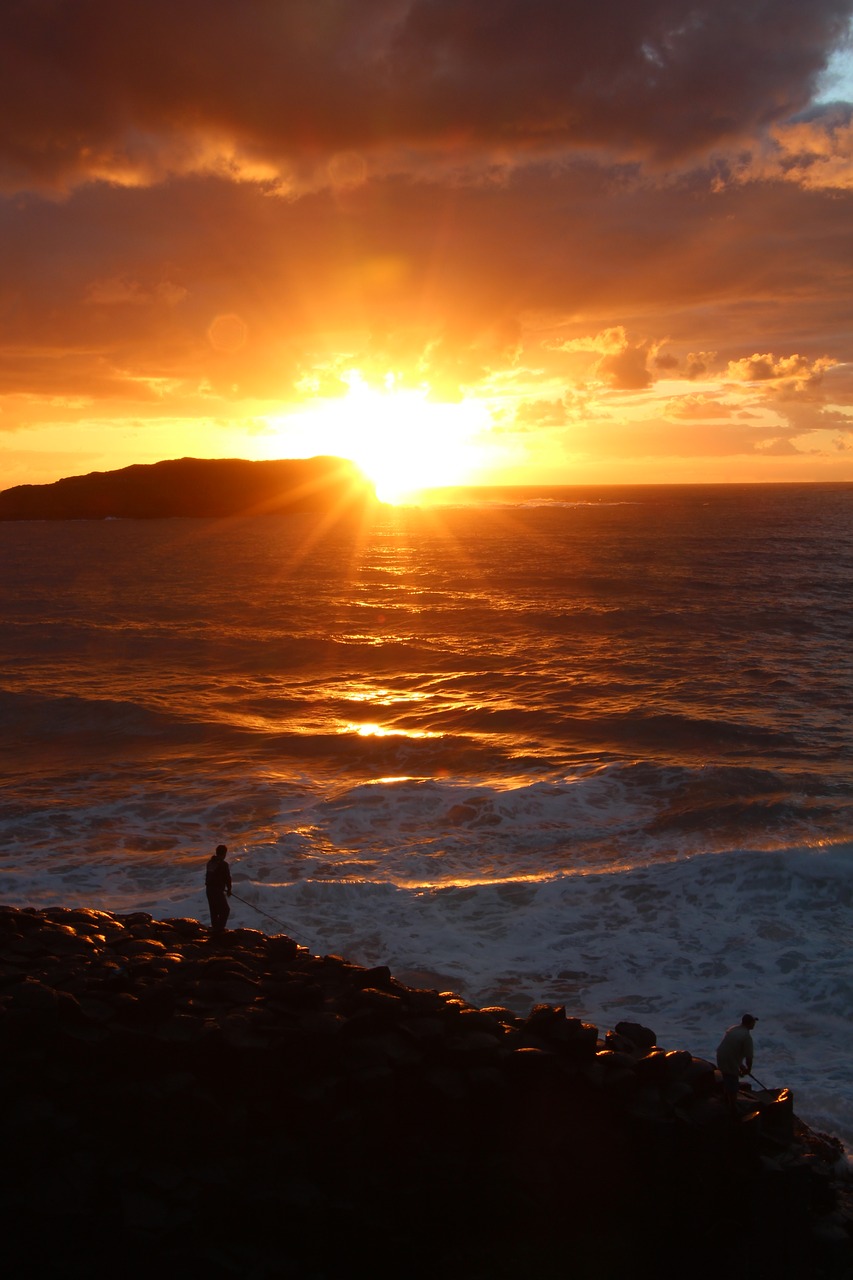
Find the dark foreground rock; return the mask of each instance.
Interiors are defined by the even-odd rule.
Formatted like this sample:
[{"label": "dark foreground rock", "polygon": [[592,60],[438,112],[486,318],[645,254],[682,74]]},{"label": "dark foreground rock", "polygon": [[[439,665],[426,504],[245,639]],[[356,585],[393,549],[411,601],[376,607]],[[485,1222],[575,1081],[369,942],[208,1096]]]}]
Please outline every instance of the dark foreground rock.
[{"label": "dark foreground rock", "polygon": [[128,518],[138,519],[184,517],[209,518],[319,511],[339,517],[359,511],[377,500],[373,489],[352,462],[336,457],[316,457],[308,459],[261,461],[186,458],[129,466],[118,470],[65,478],[50,484],[17,486],[0,492],[0,520],[38,520]]},{"label": "dark foreground rock", "polygon": [[3,1246],[7,1258],[17,1257],[15,1276],[191,1276],[336,1280],[340,1277],[614,1277],[622,1275],[839,1278],[853,1274],[848,1185],[837,1170],[841,1146],[798,1123],[787,1092],[742,1096],[740,1121],[730,1121],[719,1099],[714,1067],[684,1050],[662,1050],[649,1030],[626,1022],[605,1035],[549,1005],[520,1018],[503,1009],[477,1009],[452,994],[407,988],[385,968],[365,969],[335,956],[315,957],[286,937],[236,929],[217,942],[198,922],[55,908],[41,911],[0,908],[0,1024],[3,1083]]}]

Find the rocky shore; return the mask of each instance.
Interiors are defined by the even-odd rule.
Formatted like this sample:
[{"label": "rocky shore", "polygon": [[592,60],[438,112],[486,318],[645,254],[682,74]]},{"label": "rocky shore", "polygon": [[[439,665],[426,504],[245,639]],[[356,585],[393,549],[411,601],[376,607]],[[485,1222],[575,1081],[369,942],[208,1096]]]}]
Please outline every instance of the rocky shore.
[{"label": "rocky shore", "polygon": [[653,1030],[625,1022],[605,1032],[543,1004],[521,1018],[502,1008],[476,1009],[454,994],[406,987],[385,968],[366,969],[335,956],[314,956],[287,936],[235,929],[217,940],[197,921],[72,909],[18,910],[0,909],[0,1017],[3,1083],[3,1242],[7,1257],[18,1256],[15,1276],[187,1276],[337,1280],[344,1277],[614,1277],[622,1275],[839,1278],[853,1275],[853,1214],[840,1143],[800,1124],[788,1090],[740,1094],[740,1119],[731,1121],[720,1098],[715,1066],[683,1049],[658,1046]]}]

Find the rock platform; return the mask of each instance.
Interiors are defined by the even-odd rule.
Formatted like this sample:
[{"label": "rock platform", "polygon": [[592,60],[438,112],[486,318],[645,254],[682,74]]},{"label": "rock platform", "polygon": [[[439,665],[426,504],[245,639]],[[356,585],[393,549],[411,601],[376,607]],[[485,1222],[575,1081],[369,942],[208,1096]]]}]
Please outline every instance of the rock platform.
[{"label": "rock platform", "polygon": [[478,1009],[452,993],[406,987],[384,967],[366,969],[337,956],[314,956],[290,938],[239,928],[216,938],[198,921],[74,909],[0,909],[0,1025],[3,1090],[3,1246],[17,1277],[194,1276],[248,1280],[339,1280],[352,1276],[457,1279],[667,1276],[794,1277],[835,1280],[853,1276],[853,1223],[840,1143],[799,1123],[788,1090],[741,1094],[739,1120],[728,1117],[713,1064],[680,1049],[665,1050],[650,1029],[626,1022],[605,1033],[546,1004],[521,1017],[504,1008]]}]

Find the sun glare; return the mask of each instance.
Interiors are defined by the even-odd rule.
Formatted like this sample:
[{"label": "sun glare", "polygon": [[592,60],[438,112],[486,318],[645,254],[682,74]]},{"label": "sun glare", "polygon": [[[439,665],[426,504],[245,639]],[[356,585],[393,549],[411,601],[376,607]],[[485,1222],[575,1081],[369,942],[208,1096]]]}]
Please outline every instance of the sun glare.
[{"label": "sun glare", "polygon": [[[338,399],[317,402],[299,416],[300,424],[309,429],[312,451],[344,456],[355,462],[372,482],[381,501],[392,503],[403,501],[423,489],[471,482],[482,466],[482,450],[476,439],[491,426],[487,406],[481,402],[464,400],[458,403],[430,401],[428,388],[400,388],[389,374],[382,389],[368,384],[358,370],[346,374],[347,393]],[[287,438],[293,438],[294,417],[273,422]]]}]

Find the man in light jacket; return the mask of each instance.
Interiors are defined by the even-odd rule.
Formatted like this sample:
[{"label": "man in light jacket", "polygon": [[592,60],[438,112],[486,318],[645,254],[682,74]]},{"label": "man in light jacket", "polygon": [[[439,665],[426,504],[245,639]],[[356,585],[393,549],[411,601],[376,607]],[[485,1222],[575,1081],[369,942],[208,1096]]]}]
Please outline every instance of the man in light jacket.
[{"label": "man in light jacket", "polygon": [[717,1064],[723,1079],[723,1086],[727,1102],[733,1115],[736,1115],[736,1100],[740,1076],[751,1073],[753,1062],[754,1048],[751,1032],[757,1021],[753,1015],[744,1013],[740,1024],[728,1028],[716,1050]]}]

